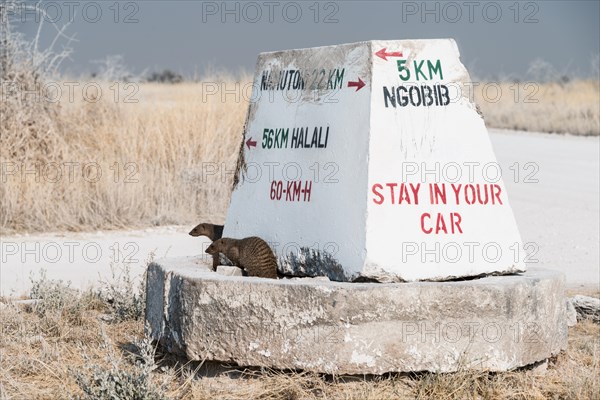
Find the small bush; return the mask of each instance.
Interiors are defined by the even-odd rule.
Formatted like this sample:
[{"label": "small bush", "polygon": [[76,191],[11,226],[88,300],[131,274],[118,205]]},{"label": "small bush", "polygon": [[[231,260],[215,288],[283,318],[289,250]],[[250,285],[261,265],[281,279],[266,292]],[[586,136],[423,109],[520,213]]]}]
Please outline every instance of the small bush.
[{"label": "small bush", "polygon": [[31,310],[37,314],[40,318],[58,323],[63,317],[69,322],[75,324],[81,324],[84,312],[90,304],[89,297],[83,297],[80,292],[70,287],[70,281],[66,282],[59,280],[49,280],[46,275],[46,270],[42,269],[39,273],[39,278],[35,278],[32,274],[30,277],[32,288],[30,292],[30,298],[36,301],[31,305]]},{"label": "small bush", "polygon": [[135,344],[139,350],[139,354],[132,367],[128,368],[123,362],[121,358],[117,357],[108,337],[102,332],[104,339],[104,348],[107,352],[106,360],[110,368],[95,364],[88,365],[81,371],[72,372],[79,387],[85,395],[73,397],[77,399],[88,400],[112,400],[116,399],[139,400],[154,400],[167,399],[163,386],[156,386],[151,379],[152,372],[157,368],[154,359],[155,350],[151,344],[151,340],[147,337],[141,340],[136,341]]},{"label": "small bush", "polygon": [[180,83],[184,80],[182,75],[174,72],[167,69],[161,72],[154,72],[148,77],[147,82],[153,82],[173,84]]},{"label": "small bush", "polygon": [[[119,322],[127,320],[139,320],[144,317],[145,307],[145,274],[137,286],[133,281],[130,272],[130,265],[126,263],[121,265],[111,263],[111,279],[108,281],[103,281],[100,289],[98,295],[102,302],[107,306],[111,313],[114,322]],[[154,255],[151,253],[145,265],[152,261]]]}]

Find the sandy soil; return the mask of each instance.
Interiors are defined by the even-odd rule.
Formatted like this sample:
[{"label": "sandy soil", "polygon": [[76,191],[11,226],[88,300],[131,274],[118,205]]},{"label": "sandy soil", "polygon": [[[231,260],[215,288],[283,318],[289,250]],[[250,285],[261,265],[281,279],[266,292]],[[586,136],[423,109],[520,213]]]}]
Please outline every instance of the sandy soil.
[{"label": "sandy soil", "polygon": [[[490,130],[491,138],[523,240],[534,244],[528,247],[538,252],[531,255],[532,265],[560,270],[566,274],[567,283],[570,288],[598,289],[600,285],[600,255],[599,251],[600,223],[599,203],[600,141],[598,137],[581,137],[508,131]],[[41,235],[0,236],[0,296],[18,296],[27,294],[30,287],[30,274],[45,268],[48,278],[71,281],[72,287],[85,288],[111,276],[111,262],[118,265],[130,260],[132,273],[138,277],[143,273],[145,262],[152,252],[155,258],[169,256],[195,255],[204,252],[206,240],[188,236],[187,232],[193,227],[193,223],[188,226],[152,228],[139,231],[118,231],[87,233],[49,233]]]}]

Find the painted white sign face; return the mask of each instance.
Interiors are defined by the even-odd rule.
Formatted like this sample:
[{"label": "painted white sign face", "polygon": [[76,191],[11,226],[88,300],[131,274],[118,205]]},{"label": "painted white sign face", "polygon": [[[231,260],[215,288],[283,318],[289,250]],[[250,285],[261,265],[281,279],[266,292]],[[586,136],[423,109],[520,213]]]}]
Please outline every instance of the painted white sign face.
[{"label": "painted white sign face", "polygon": [[326,275],[335,280],[374,279],[384,281],[440,279],[522,271],[524,253],[520,237],[484,123],[469,98],[469,75],[459,60],[459,53],[454,40],[377,41],[261,54],[258,60],[244,140],[245,171],[233,193],[223,236],[236,238],[260,236],[272,245],[284,272],[300,275]]}]

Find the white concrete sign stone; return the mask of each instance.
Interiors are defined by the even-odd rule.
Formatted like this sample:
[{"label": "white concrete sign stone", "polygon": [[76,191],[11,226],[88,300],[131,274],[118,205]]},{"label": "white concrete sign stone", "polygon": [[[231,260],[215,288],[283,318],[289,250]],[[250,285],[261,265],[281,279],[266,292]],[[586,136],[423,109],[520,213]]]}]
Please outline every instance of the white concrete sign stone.
[{"label": "white concrete sign stone", "polygon": [[469,74],[461,63],[456,43],[450,39],[432,40],[371,41],[344,45],[265,53],[259,56],[244,137],[244,167],[239,174],[240,182],[234,190],[225,225],[224,237],[260,236],[269,242],[278,255],[281,271],[295,275],[326,276],[337,281],[366,280],[393,281],[437,280],[525,270],[523,246],[485,125],[471,98]]}]

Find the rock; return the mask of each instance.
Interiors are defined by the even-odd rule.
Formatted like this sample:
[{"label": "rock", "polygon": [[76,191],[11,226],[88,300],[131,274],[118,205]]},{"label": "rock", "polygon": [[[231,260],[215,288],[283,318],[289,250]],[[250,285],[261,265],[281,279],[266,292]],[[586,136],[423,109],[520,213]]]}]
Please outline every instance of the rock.
[{"label": "rock", "polygon": [[146,316],[148,333],[168,351],[195,360],[211,360],[247,366],[303,370],[332,374],[383,374],[387,372],[419,371],[450,372],[466,368],[493,371],[504,371],[546,360],[567,347],[567,312],[564,294],[564,276],[559,272],[533,268],[521,275],[488,277],[465,281],[397,283],[355,283],[313,280],[268,279],[214,274],[207,265],[199,267],[195,258],[186,257],[157,260],[148,266]]},{"label": "rock", "polygon": [[548,361],[547,359],[540,362],[536,363],[532,365],[530,370],[532,375],[541,376],[546,375],[548,367]]},{"label": "rock", "polygon": [[596,323],[600,323],[600,299],[592,297],[581,295],[577,295],[573,297],[572,296],[571,301],[577,313],[578,320],[589,319]]},{"label": "rock", "polygon": [[566,303],[567,307],[567,311],[566,315],[567,321],[567,325],[570,327],[576,325],[577,321],[577,312],[571,300],[572,299],[567,299]]},{"label": "rock", "polygon": [[219,265],[217,268],[216,272],[222,275],[229,276],[243,276],[243,271],[241,268],[233,266],[229,266]]}]

